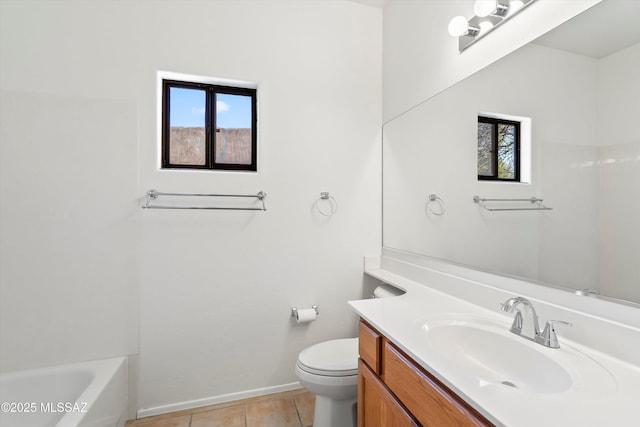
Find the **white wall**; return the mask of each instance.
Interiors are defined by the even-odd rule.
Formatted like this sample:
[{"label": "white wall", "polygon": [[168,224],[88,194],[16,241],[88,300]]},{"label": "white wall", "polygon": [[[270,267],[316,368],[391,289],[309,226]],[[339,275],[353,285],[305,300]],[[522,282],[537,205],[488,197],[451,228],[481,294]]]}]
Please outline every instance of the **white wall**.
[{"label": "white wall", "polygon": [[383,107],[383,118],[386,122],[527,43],[600,1],[596,0],[538,0],[524,11],[462,53],[458,53],[458,39],[450,36],[447,30],[448,22],[455,16],[460,15],[472,18],[474,0],[451,0],[445,1],[423,0],[393,0],[385,8],[384,18]]},{"label": "white wall", "polygon": [[[292,383],[295,358],[302,348],[317,341],[355,335],[356,318],[345,301],[363,295],[362,256],[380,253],[380,157],[382,9],[345,1],[233,1],[178,1],[2,2],[1,48],[2,130],[2,345],[3,370],[137,352],[139,324],[139,408],[150,408]],[[161,70],[257,82],[259,105],[259,173],[157,171],[156,72]],[[150,187],[163,191],[239,193],[267,192],[267,212],[141,211],[137,201]],[[298,327],[289,320],[291,306],[307,307],[317,303],[321,314],[316,322]],[[329,191],[339,202],[337,214],[328,220],[311,209],[321,191]],[[43,188],[43,194],[25,193]]]},{"label": "white wall", "polygon": [[637,114],[640,109],[640,75],[637,71],[640,67],[640,44],[637,44],[600,60],[598,64],[599,122],[599,142],[601,146],[598,159],[599,179],[599,197],[601,249],[600,268],[600,289],[604,295],[614,295],[634,301],[640,301],[640,265],[636,255],[640,253],[640,202],[637,196],[640,192],[640,139],[638,135]]},{"label": "white wall", "polygon": [[[590,287],[597,279],[597,170],[577,167],[597,157],[597,62],[592,59],[529,44],[384,126],[384,246],[568,286]],[[533,126],[532,139],[532,180],[529,184],[484,182],[477,180],[477,112],[499,113],[531,118]],[[546,204],[554,208],[553,212],[486,212],[472,202],[473,195],[488,198],[517,198],[544,197]],[[448,207],[444,216],[435,216],[425,210],[426,194],[437,193]]]},{"label": "white wall", "polygon": [[126,44],[118,44],[118,34],[110,36],[113,15],[85,14],[80,6],[77,16],[70,5],[2,1],[0,8],[0,370],[9,371],[134,353],[138,352],[137,231],[137,164],[138,108],[136,97],[122,90],[135,88],[115,68],[127,68],[125,59],[117,55]]},{"label": "white wall", "polygon": [[[151,27],[143,43],[155,60],[149,67],[146,101],[149,110],[153,109],[153,67],[257,82],[259,86],[259,170],[258,174],[158,172],[155,163],[157,144],[154,132],[141,138],[140,192],[153,188],[166,191],[194,191],[255,193],[260,190],[267,192],[266,213],[178,212],[148,211],[141,217],[141,383],[139,407],[143,408],[296,382],[293,370],[298,352],[309,344],[332,338],[355,336],[355,318],[345,301],[360,297],[362,290],[362,256],[380,251],[380,202],[381,10],[348,2],[253,2],[249,7],[231,2],[191,10],[175,3],[154,9],[156,18],[189,22],[189,28],[198,28],[204,40],[177,57],[162,47],[169,42],[184,48],[196,39],[191,30],[169,36]],[[303,326],[293,325],[289,316],[292,305],[302,308],[317,304],[321,314],[316,322]],[[338,213],[328,220],[311,209],[322,191],[329,191],[338,200]],[[144,115],[142,129],[155,130],[155,115]],[[247,34],[237,45],[228,43],[230,33]],[[197,52],[207,47],[216,54],[202,59]],[[214,16],[220,25],[207,28],[208,16]]]}]

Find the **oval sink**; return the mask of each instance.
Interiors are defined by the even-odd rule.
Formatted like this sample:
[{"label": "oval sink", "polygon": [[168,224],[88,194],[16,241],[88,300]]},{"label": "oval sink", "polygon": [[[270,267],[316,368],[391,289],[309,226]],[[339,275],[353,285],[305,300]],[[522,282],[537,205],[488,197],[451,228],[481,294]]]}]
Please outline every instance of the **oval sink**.
[{"label": "oval sink", "polygon": [[462,366],[476,376],[489,382],[500,383],[514,388],[525,389],[541,393],[556,393],[568,390],[572,384],[571,376],[554,360],[522,343],[492,331],[466,324],[451,324],[439,326],[429,330],[428,338],[434,346],[449,350],[448,354],[452,361]]},{"label": "oval sink", "polygon": [[561,393],[570,391],[607,394],[616,390],[616,382],[608,371],[592,359],[581,353],[564,345],[559,349],[550,349],[511,333],[507,326],[482,318],[470,318],[464,319],[434,319],[423,324],[430,353],[450,366],[455,366],[455,371],[473,379],[481,385],[500,385],[511,389],[541,394]]}]

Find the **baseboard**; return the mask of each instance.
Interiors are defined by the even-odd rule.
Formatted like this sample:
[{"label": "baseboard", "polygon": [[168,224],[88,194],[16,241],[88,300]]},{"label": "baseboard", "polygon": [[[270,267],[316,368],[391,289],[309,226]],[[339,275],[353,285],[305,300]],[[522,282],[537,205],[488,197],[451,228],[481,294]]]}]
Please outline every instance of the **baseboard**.
[{"label": "baseboard", "polygon": [[292,383],[233,393],[194,400],[176,403],[149,408],[142,408],[137,411],[137,418],[140,418],[185,410],[222,403],[277,393],[303,388],[299,382]]}]

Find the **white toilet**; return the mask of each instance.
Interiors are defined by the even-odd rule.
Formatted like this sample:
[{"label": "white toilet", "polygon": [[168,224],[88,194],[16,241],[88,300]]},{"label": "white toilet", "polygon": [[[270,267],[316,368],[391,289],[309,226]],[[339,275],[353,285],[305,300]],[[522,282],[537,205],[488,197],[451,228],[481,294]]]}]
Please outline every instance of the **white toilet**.
[{"label": "white toilet", "polygon": [[322,342],[308,347],[299,354],[295,370],[297,376],[301,384],[308,390],[316,395],[313,427],[355,427],[358,375],[357,377],[358,338],[351,338]]},{"label": "white toilet", "polygon": [[[350,338],[322,342],[311,346],[300,352],[296,365],[295,372],[301,384],[308,390],[316,395],[313,427],[356,427],[356,420],[357,384],[358,338]],[[384,283],[374,290],[374,298],[381,298],[399,295],[405,292]]]}]

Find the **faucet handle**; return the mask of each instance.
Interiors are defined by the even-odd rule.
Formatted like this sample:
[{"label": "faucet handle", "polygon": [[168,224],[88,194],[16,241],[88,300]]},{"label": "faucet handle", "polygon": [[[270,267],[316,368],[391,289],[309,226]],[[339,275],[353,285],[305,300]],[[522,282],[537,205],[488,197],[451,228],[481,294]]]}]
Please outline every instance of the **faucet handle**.
[{"label": "faucet handle", "polygon": [[513,322],[511,326],[510,331],[518,335],[522,334],[523,322],[522,313],[519,309],[514,309],[514,311],[516,311]]},{"label": "faucet handle", "polygon": [[557,338],[554,327],[554,324],[562,324],[568,326],[572,326],[572,323],[564,321],[556,320],[548,320],[542,333],[536,337],[536,341],[542,345],[547,347],[554,348],[559,348],[559,344]]}]

